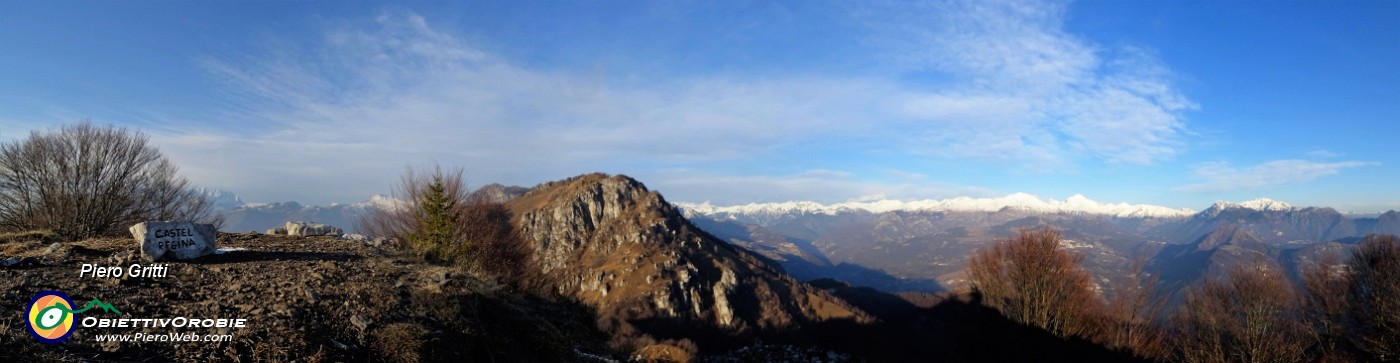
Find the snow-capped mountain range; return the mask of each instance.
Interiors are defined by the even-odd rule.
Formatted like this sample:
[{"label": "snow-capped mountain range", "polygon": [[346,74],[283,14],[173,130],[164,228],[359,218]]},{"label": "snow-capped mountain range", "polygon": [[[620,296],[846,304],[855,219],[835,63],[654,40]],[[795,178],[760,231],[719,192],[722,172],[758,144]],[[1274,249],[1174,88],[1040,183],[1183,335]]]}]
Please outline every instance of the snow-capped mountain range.
[{"label": "snow-capped mountain range", "polygon": [[1221,210],[1234,207],[1260,211],[1286,211],[1295,210],[1300,208],[1285,202],[1264,198],[1256,199],[1239,203],[1222,202],[1216,202],[1209,210]]},{"label": "snow-capped mountain range", "polygon": [[[698,227],[777,261],[790,273],[804,279],[829,277],[855,284],[893,291],[908,289],[931,291],[967,283],[962,272],[970,254],[991,242],[1013,236],[1019,229],[1032,226],[1051,226],[1065,235],[1065,246],[1085,255],[1084,266],[1099,276],[1121,276],[1130,260],[1155,257],[1161,251],[1195,251],[1204,237],[1221,230],[1232,229],[1249,236],[1266,256],[1289,256],[1278,252],[1331,243],[1354,242],[1366,234],[1400,234],[1400,212],[1391,211],[1374,216],[1351,216],[1326,207],[1301,207],[1266,198],[1237,202],[1218,202],[1197,211],[1152,205],[1098,202],[1078,194],[1060,201],[1019,193],[997,198],[960,198],[908,201],[889,200],[834,203],[796,202],[718,206],[707,203],[677,203]],[[1168,255],[1152,268],[1162,271],[1185,261]],[[1292,261],[1282,257],[1280,265]]]},{"label": "snow-capped mountain range", "polygon": [[[987,198],[958,197],[946,199],[853,201],[829,204],[807,201],[795,201],[775,203],[756,203],[728,206],[717,206],[708,202],[700,203],[676,202],[689,215],[704,215],[714,217],[739,217],[773,218],[784,215],[834,215],[851,212],[866,212],[876,214],[891,212],[995,212],[1005,210],[1034,213],[1100,215],[1121,218],[1182,218],[1194,215],[1197,211],[1145,204],[1112,203],[1098,202],[1077,193],[1063,200],[1045,199],[1026,193],[1015,193],[1003,197]],[[235,193],[220,190],[200,189],[202,193],[210,197],[217,209],[229,217],[224,229],[230,231],[259,230],[278,225],[284,220],[310,219],[339,226],[348,230],[356,217],[370,210],[383,210],[403,207],[404,201],[377,193],[360,202],[346,204],[334,203],[327,206],[302,205],[296,202],[254,203],[246,202]],[[1263,198],[1236,203],[1222,201],[1201,212],[1240,208],[1262,211],[1286,211],[1300,209],[1285,202]]]},{"label": "snow-capped mountain range", "polygon": [[[1015,210],[1038,213],[1057,213],[1103,215],[1121,218],[1172,218],[1187,217],[1198,212],[1190,209],[1178,209],[1155,205],[1099,202],[1077,194],[1063,200],[1047,199],[1024,193],[1015,193],[1003,197],[989,198],[978,198],[962,197],[938,200],[931,199],[908,201],[895,200],[857,201],[828,204],[806,201],[799,201],[775,203],[754,203],[730,206],[717,206],[710,203],[675,203],[691,213],[715,216],[723,215],[765,217],[792,214],[817,214],[834,215],[844,212],[864,211],[877,214],[898,211],[994,212],[1009,208]],[[1222,209],[1235,207],[1265,211],[1284,211],[1297,208],[1287,203],[1264,198],[1239,203],[1217,202],[1212,208]]]}]

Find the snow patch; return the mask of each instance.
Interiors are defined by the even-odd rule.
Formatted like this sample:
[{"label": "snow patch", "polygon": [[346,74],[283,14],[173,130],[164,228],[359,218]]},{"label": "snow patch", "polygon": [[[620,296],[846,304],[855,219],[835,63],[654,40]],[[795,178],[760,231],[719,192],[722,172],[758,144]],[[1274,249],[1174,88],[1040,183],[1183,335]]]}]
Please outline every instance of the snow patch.
[{"label": "snow patch", "polygon": [[1300,209],[1288,203],[1267,198],[1259,198],[1239,203],[1234,203],[1226,201],[1218,201],[1207,211],[1219,211],[1231,208],[1239,208],[1260,211],[1288,211]]},{"label": "snow patch", "polygon": [[222,254],[239,251],[244,251],[248,250],[247,248],[235,247],[226,247],[222,248],[219,248],[215,250],[214,254]]}]

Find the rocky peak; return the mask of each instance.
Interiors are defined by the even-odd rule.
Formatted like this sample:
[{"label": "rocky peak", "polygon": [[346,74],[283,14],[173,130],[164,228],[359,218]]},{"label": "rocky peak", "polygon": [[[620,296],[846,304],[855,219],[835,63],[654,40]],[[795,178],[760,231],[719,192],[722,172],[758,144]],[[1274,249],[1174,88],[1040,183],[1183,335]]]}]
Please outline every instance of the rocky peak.
[{"label": "rocky peak", "polygon": [[1209,250],[1228,245],[1261,245],[1260,240],[1246,230],[1235,225],[1228,224],[1218,228],[1197,241],[1197,250]]},{"label": "rocky peak", "polygon": [[[649,230],[667,230],[680,227],[679,221],[683,220],[659,194],[648,190],[640,183],[626,176],[610,176],[595,173],[543,184],[530,190],[510,204],[521,230],[539,246],[543,272],[549,273],[567,266],[572,253],[581,248],[598,249],[609,254],[627,242],[642,243],[640,232],[626,227],[637,227],[623,224],[630,222],[645,224]],[[595,236],[601,228],[614,227],[613,222],[628,235],[606,236],[599,241]],[[627,220],[622,217],[638,217]]]},{"label": "rocky peak", "polygon": [[496,183],[492,183],[484,186],[471,193],[468,197],[468,201],[484,203],[506,203],[519,197],[526,193],[528,189],[518,186],[507,186]]},{"label": "rocky peak", "polygon": [[[642,183],[622,175],[589,174],[537,186],[509,203],[516,225],[534,251],[540,272],[553,282],[556,291],[598,308],[601,323],[629,325],[642,321],[677,321],[698,323],[734,333],[752,332],[795,327],[805,323],[831,319],[869,320],[869,316],[823,291],[795,281],[770,261],[714,237],[696,228],[657,192],[648,190]],[[645,333],[649,325],[638,324],[633,328]]]}]

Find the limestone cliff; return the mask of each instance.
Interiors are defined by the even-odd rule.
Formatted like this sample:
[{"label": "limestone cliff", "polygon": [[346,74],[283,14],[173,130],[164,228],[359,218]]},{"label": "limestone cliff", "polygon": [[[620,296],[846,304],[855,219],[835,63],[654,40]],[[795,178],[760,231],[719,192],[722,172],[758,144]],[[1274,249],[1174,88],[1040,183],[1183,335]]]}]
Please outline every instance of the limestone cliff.
[{"label": "limestone cliff", "polygon": [[826,292],[794,280],[769,260],[715,238],[694,226],[658,193],[628,177],[591,174],[539,185],[509,203],[516,225],[534,250],[540,271],[554,281],[557,291],[597,308],[602,320],[613,318],[621,323],[645,322],[691,326],[697,324],[733,333],[791,330],[807,323],[834,319],[871,320],[869,316]]}]

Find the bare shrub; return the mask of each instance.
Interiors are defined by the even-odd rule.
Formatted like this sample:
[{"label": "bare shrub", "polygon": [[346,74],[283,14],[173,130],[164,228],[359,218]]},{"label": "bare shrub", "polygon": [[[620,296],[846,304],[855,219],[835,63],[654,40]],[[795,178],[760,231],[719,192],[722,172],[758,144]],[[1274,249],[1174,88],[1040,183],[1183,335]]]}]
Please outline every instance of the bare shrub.
[{"label": "bare shrub", "polygon": [[980,249],[972,255],[968,270],[974,292],[981,295],[985,304],[998,310],[1012,320],[1041,328],[1061,336],[1090,336],[1096,332],[1091,313],[1099,303],[1091,289],[1091,276],[1078,265],[1082,257],[1059,248],[1061,232],[1048,227],[1034,229],[1021,229],[1017,237],[998,242],[989,248]]},{"label": "bare shrub", "polygon": [[1130,351],[1140,357],[1155,358],[1165,358],[1169,353],[1165,330],[1155,322],[1165,306],[1165,300],[1156,295],[1157,276],[1149,276],[1145,271],[1146,258],[1139,258],[1132,263],[1128,279],[1123,279],[1115,289],[1101,317],[1102,334],[1098,339],[1111,348]]},{"label": "bare shrub", "polygon": [[1353,252],[1347,266],[1351,275],[1345,296],[1348,301],[1348,320],[1354,328],[1353,333],[1348,335],[1356,346],[1376,361],[1392,361],[1400,359],[1400,246],[1395,235],[1370,235]]},{"label": "bare shrub", "polygon": [[1306,322],[1316,338],[1314,354],[1321,360],[1338,361],[1350,361],[1341,345],[1347,336],[1343,319],[1348,309],[1347,292],[1350,276],[1335,253],[1325,253],[1312,263],[1302,266],[1300,271],[1301,283],[1301,308]]},{"label": "bare shrub", "polygon": [[32,131],[28,138],[0,145],[0,228],[9,231],[48,229],[59,239],[74,240],[105,235],[120,235],[131,225],[145,220],[188,220],[219,224],[223,219],[212,212],[212,203],[201,193],[189,187],[187,180],[176,175],[177,167],[150,144],[147,136],[139,132],[110,126],[98,127],[86,121],[46,132]]},{"label": "bare shrub", "polygon": [[410,168],[405,173],[393,193],[395,198],[406,202],[396,207],[372,212],[360,217],[355,224],[358,230],[374,236],[387,237],[397,242],[401,248],[408,248],[418,252],[428,259],[439,262],[460,264],[479,275],[500,277],[514,284],[527,284],[529,267],[532,262],[532,255],[512,225],[510,210],[501,204],[468,201],[469,194],[460,168],[446,173],[439,165],[430,172],[416,172]]},{"label": "bare shrub", "polygon": [[674,362],[681,363],[693,361],[698,349],[692,341],[686,340],[677,341],[673,340],[666,340],[662,342],[648,345],[636,350],[632,353],[632,360],[640,362]]},{"label": "bare shrub", "polygon": [[1176,345],[1180,360],[1188,362],[1302,362],[1305,348],[1309,340],[1307,328],[1299,322],[1296,293],[1281,272],[1261,263],[1252,265],[1240,265],[1230,271],[1225,279],[1207,279],[1198,287],[1188,292],[1177,326]]},{"label": "bare shrub", "polygon": [[461,216],[461,229],[469,244],[456,246],[460,251],[454,251],[453,255],[470,262],[472,267],[501,278],[515,285],[536,287],[543,282],[535,278],[532,251],[513,227],[511,212],[506,206],[500,203],[474,203],[469,205]]}]

